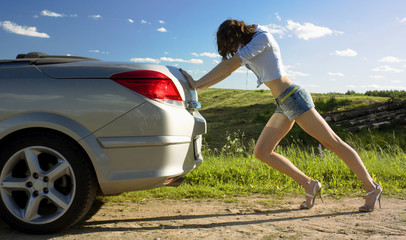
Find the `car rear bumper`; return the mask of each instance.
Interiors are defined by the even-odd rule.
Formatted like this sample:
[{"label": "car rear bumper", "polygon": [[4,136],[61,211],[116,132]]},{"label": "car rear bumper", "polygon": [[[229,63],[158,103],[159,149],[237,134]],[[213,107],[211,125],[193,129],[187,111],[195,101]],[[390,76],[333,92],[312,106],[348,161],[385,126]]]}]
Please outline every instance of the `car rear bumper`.
[{"label": "car rear bumper", "polygon": [[[132,138],[98,139],[105,148],[104,150],[109,159],[113,159],[108,177],[103,181],[101,178],[100,184],[103,194],[112,194],[131,191],[149,189],[164,186],[185,175],[201,164],[203,160],[200,152],[196,152],[201,134],[194,139],[186,141],[187,137],[179,137],[175,136],[171,137],[166,136],[158,137],[151,137],[152,141],[146,141],[144,137],[139,138]],[[163,139],[158,143],[157,139]]]},{"label": "car rear bumper", "polygon": [[[202,134],[206,133],[206,122],[197,110],[188,110],[177,107],[168,108],[159,104],[152,106],[148,103],[144,106],[140,106],[90,136],[95,139],[92,148],[93,155],[98,163],[93,165],[99,167],[95,168],[101,190],[105,194],[114,194],[131,191],[149,189],[169,185],[203,163],[201,148]],[[137,126],[147,125],[157,126],[154,128],[141,128]],[[154,114],[141,114],[145,111],[141,108],[146,108]],[[146,129],[151,129],[148,133]]]}]

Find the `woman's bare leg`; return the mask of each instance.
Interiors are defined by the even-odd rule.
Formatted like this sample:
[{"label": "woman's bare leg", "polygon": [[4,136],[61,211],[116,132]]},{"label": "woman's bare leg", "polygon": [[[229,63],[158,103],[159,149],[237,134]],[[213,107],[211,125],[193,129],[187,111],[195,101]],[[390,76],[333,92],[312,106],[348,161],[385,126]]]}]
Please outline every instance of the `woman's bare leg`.
[{"label": "woman's bare leg", "polygon": [[[354,173],[362,182],[366,191],[369,192],[375,190],[376,187],[373,180],[364,165],[361,159],[357,153],[347,144],[340,139],[329,126],[326,122],[314,108],[313,108],[297,118],[296,121],[302,129],[310,135],[317,139],[320,143],[338,155]],[[366,199],[365,205],[369,206],[373,208],[376,199],[372,196]]]},{"label": "woman's bare leg", "polygon": [[[295,121],[291,121],[284,115],[279,113],[275,113],[270,119],[264,128],[259,137],[254,150],[254,155],[260,160],[264,162],[273,168],[283,173],[292,178],[304,187],[306,192],[312,193],[313,188],[315,181],[310,178],[301,171],[288,160],[284,157],[274,152],[274,150],[284,136],[289,132],[293,125],[294,125]],[[312,199],[307,196],[306,201],[307,206],[311,206]]]}]

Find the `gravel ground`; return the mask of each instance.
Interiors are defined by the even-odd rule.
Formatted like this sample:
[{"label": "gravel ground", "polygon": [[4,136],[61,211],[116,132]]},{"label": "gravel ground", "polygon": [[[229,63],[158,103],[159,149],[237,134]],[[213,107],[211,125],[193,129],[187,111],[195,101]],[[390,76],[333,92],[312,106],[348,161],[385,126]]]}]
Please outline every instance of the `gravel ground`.
[{"label": "gravel ground", "polygon": [[362,198],[325,199],[323,204],[318,198],[314,208],[309,210],[299,210],[298,207],[304,199],[289,197],[275,199],[252,196],[234,199],[230,201],[212,200],[199,201],[195,200],[146,200],[140,203],[134,203],[130,202],[105,204],[97,214],[87,221],[60,233],[48,235],[27,235],[11,229],[4,221],[0,220],[0,240],[28,239],[33,240],[40,239],[77,240],[104,239],[140,239],[144,240],[179,239],[319,239],[406,239],[406,200],[393,198],[382,197],[382,209],[377,209],[372,213],[360,213],[356,210],[363,202]]}]

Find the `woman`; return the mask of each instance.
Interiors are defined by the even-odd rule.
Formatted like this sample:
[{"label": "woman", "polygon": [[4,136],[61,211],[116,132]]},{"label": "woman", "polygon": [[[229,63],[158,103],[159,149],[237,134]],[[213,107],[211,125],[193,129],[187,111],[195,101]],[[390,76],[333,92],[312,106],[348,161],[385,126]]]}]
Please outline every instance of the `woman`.
[{"label": "woman", "polygon": [[291,177],[304,187],[306,194],[306,199],[299,207],[303,209],[309,209],[313,207],[317,195],[321,195],[321,184],[307,176],[297,168],[287,159],[274,151],[279,142],[290,130],[295,122],[305,131],[326,147],[337,154],[348,166],[362,182],[367,193],[365,203],[358,211],[369,212],[373,211],[376,203],[380,199],[383,189],[371,178],[358,154],[348,145],[339,138],[315,109],[312,99],[308,91],[302,88],[289,79],[283,67],[279,47],[270,33],[266,28],[256,25],[246,25],[243,21],[233,20],[227,20],[220,25],[217,34],[218,51],[224,60],[199,80],[195,81],[185,72],[191,86],[199,90],[213,85],[223,80],[242,65],[245,65],[257,75],[259,86],[263,83],[269,88],[276,99],[277,108],[260,135],[254,150],[254,155],[259,159],[275,169]]}]

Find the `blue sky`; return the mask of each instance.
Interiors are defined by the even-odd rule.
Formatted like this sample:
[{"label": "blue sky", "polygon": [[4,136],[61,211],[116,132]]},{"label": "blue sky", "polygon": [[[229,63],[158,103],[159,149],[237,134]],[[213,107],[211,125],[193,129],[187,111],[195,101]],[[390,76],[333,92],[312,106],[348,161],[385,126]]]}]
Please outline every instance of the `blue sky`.
[{"label": "blue sky", "polygon": [[[283,62],[290,77],[314,93],[339,92],[344,93],[349,90],[363,93],[368,90],[406,90],[406,0],[342,0],[338,1],[314,0],[255,0],[251,1],[229,0],[96,0],[72,0],[68,1],[56,0],[0,0],[0,59],[15,58],[17,54],[37,51],[51,54],[85,56],[108,61],[145,62],[176,66],[186,69],[196,80],[215,66],[221,60],[217,53],[215,34],[220,23],[229,18],[243,20],[247,23],[268,26],[281,47]],[[256,90],[256,77],[245,68],[243,66],[228,78],[213,87]]]}]

